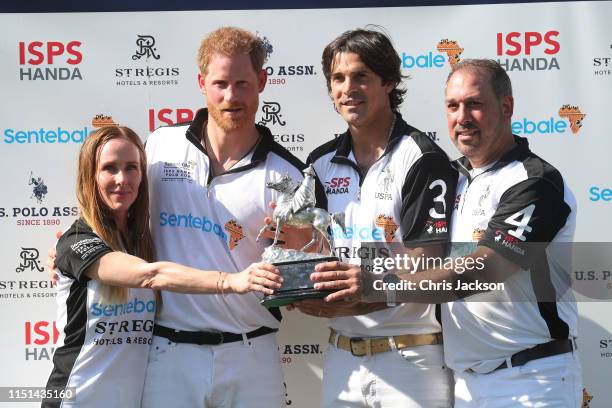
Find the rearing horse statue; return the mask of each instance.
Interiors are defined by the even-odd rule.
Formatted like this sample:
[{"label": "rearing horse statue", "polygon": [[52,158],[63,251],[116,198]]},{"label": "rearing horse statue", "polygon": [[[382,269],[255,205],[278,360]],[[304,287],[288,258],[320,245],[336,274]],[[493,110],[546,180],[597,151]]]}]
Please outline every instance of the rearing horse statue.
[{"label": "rearing horse statue", "polygon": [[258,241],[264,231],[275,229],[275,237],[272,245],[276,246],[282,225],[287,225],[299,228],[313,227],[313,233],[311,241],[304,246],[300,251],[304,251],[317,242],[317,233],[319,231],[328,244],[331,252],[333,249],[331,236],[327,228],[333,223],[339,225],[344,231],[344,213],[337,213],[331,214],[324,210],[316,207],[315,188],[315,174],[311,164],[303,172],[304,178],[298,186],[288,175],[283,176],[278,182],[268,182],[267,187],[278,191],[280,195],[272,216],[272,222],[261,229],[257,237]]}]

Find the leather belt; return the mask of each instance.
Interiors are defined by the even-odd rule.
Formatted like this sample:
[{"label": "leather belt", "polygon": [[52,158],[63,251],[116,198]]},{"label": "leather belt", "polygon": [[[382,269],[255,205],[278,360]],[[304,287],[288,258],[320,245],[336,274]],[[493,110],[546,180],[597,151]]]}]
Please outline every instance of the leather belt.
[{"label": "leather belt", "polygon": [[[528,349],[516,353],[509,358],[511,367],[523,366],[530,361],[538,359],[566,353],[576,350],[576,348],[572,339],[557,339],[549,342],[540,344]],[[508,368],[507,360],[503,362],[503,363],[492,371]]]},{"label": "leather belt", "polygon": [[[243,341],[243,335],[241,334],[225,332],[200,332],[176,330],[155,324],[153,330],[154,335],[163,337],[175,343],[184,343],[202,345],[217,345],[239,341]],[[249,339],[276,332],[279,330],[263,326],[246,334],[246,338]]]},{"label": "leather belt", "polygon": [[340,349],[351,352],[353,356],[369,356],[375,354],[408,347],[427,345],[443,344],[442,333],[428,334],[410,334],[395,336],[370,338],[354,337],[349,337],[340,335],[331,328],[329,343]]}]

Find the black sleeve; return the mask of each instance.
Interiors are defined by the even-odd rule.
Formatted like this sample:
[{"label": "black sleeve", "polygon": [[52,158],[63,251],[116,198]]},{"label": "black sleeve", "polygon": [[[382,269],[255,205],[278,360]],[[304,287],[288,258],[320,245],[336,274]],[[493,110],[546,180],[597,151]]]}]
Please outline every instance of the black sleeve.
[{"label": "black sleeve", "polygon": [[75,279],[81,282],[87,282],[89,279],[84,273],[89,266],[102,256],[113,251],[105,242],[88,227],[84,223],[77,221],[68,231],[61,236],[56,246],[56,262],[57,266],[62,273]]},{"label": "black sleeve", "polygon": [[[327,210],[328,205],[327,198],[324,187],[319,178],[318,173],[315,178],[315,187],[316,207],[321,208]],[[306,166],[313,164],[312,155],[313,154],[309,154],[306,161]],[[316,174],[316,169],[315,172]]]},{"label": "black sleeve", "polygon": [[505,258],[515,263],[526,270],[541,253],[542,243],[550,243],[565,224],[571,209],[564,200],[563,193],[548,180],[541,178],[530,178],[513,186],[504,192],[501,198],[497,210],[489,222],[484,238],[478,243],[494,250]]},{"label": "black sleeve", "polygon": [[407,174],[402,189],[402,201],[401,216],[402,240],[405,246],[412,247],[432,243],[446,243],[449,239],[449,229],[454,197],[458,176],[445,156],[435,153],[428,153],[416,161]]},{"label": "black sleeve", "polygon": [[326,210],[328,209],[328,203],[327,198],[323,184],[320,181],[318,176],[316,176],[315,179],[315,189],[316,203],[316,207]]}]

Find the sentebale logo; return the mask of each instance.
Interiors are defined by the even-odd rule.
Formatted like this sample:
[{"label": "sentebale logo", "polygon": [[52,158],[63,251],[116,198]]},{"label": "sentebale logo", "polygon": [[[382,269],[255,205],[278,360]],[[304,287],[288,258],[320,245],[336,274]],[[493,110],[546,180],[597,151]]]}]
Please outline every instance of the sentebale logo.
[{"label": "sentebale logo", "polygon": [[578,106],[566,104],[561,107],[558,112],[560,117],[567,119],[570,123],[570,129],[573,134],[577,134],[583,125],[583,121],[587,114],[581,112],[580,108]]}]

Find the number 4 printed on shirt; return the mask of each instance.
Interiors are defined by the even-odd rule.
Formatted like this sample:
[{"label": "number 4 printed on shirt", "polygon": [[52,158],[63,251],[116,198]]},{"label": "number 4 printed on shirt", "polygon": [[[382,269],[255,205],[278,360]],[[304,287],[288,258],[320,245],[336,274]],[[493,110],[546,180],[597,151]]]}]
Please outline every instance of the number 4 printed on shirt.
[{"label": "number 4 printed on shirt", "polygon": [[528,206],[505,219],[505,222],[518,228],[514,230],[509,230],[508,233],[513,236],[522,241],[526,241],[526,237],[522,234],[525,232],[532,232],[532,227],[528,225],[529,222],[535,209],[535,203]]}]

